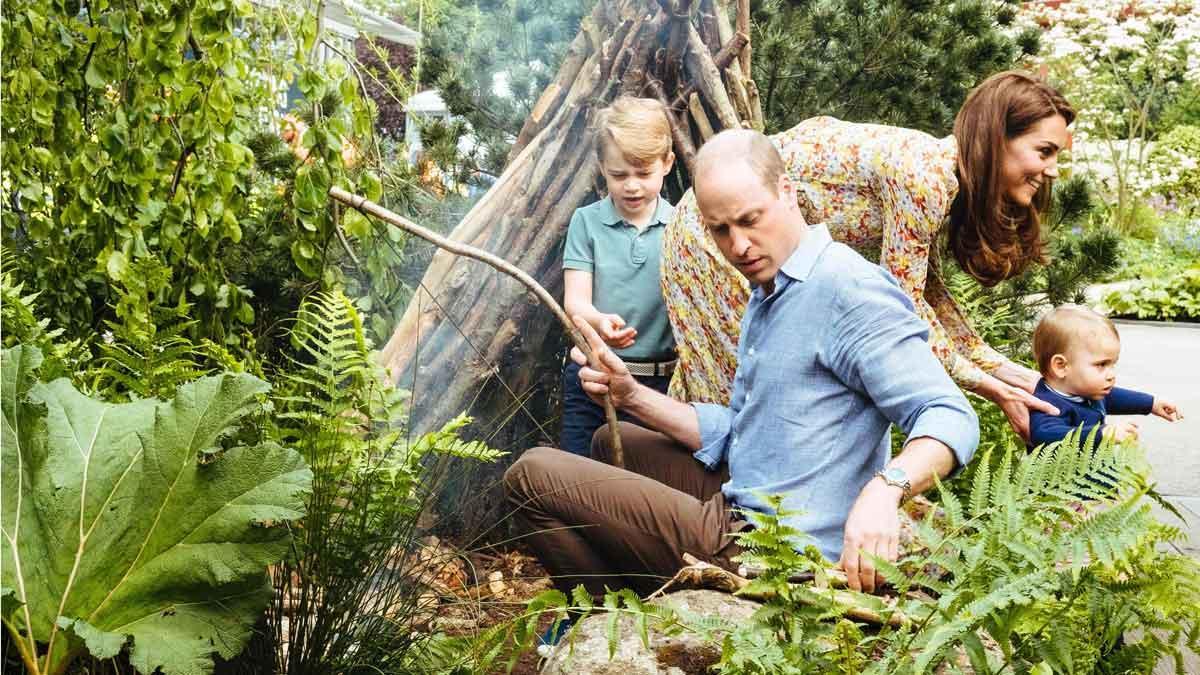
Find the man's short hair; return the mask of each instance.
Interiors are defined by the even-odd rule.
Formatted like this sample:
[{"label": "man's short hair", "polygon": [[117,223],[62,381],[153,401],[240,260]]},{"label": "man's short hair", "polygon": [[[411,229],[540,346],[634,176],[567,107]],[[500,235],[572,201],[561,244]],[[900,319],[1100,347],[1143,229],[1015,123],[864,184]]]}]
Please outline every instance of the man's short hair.
[{"label": "man's short hair", "polygon": [[1070,346],[1096,332],[1106,331],[1119,340],[1119,334],[1114,324],[1106,317],[1086,307],[1073,304],[1064,304],[1049,311],[1040,320],[1033,334],[1033,349],[1039,370],[1044,377],[1049,373],[1050,362],[1055,354],[1065,354]]},{"label": "man's short hair", "polygon": [[723,131],[713,136],[702,146],[695,159],[693,180],[694,184],[698,182],[699,177],[716,167],[740,160],[758,176],[764,186],[774,194],[778,194],[778,182],[785,169],[783,160],[778,150],[768,137],[758,131],[746,129],[732,129]]},{"label": "man's short hair", "polygon": [[599,160],[603,163],[605,148],[612,148],[628,162],[636,166],[649,165],[657,159],[666,160],[672,148],[670,125],[665,105],[654,99],[620,96],[609,106],[600,111],[596,119],[597,137],[596,151]]}]

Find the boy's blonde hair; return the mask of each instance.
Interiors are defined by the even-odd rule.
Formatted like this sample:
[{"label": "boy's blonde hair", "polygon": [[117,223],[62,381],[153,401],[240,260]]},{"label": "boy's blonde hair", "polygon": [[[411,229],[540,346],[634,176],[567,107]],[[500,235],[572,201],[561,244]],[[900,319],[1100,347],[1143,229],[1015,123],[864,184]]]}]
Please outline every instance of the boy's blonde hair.
[{"label": "boy's blonde hair", "polygon": [[665,106],[655,99],[620,96],[609,106],[599,112],[596,123],[598,137],[596,148],[598,159],[603,162],[605,149],[611,147],[621,154],[630,164],[647,165],[658,159],[666,159],[671,150],[672,144],[670,127]]},{"label": "boy's blonde hair", "polygon": [[1106,317],[1086,307],[1072,304],[1065,304],[1055,308],[1042,317],[1033,333],[1033,351],[1041,374],[1047,377],[1051,360],[1055,354],[1065,354],[1071,344],[1080,339],[1084,331],[1101,329],[1106,330],[1119,340],[1119,334],[1114,324]]}]

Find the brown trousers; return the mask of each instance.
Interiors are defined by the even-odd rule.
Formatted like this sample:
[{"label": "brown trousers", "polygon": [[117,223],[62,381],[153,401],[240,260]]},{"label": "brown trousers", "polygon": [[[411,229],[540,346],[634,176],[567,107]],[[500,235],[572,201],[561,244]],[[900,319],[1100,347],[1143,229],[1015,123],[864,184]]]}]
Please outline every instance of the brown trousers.
[{"label": "brown trousers", "polygon": [[731,568],[731,558],[742,551],[732,536],[749,524],[730,508],[719,488],[729,475],[723,464],[719,471],[709,471],[685,448],[663,435],[623,421],[620,425],[626,468],[621,470],[608,464],[611,453],[608,426],[601,427],[592,438],[592,460],[552,448],[538,447],[526,451],[506,472],[503,483],[518,529],[551,575],[556,587],[567,593],[581,583],[596,598],[607,589],[631,588],[643,596],[658,588],[684,565],[684,552],[705,561]]}]

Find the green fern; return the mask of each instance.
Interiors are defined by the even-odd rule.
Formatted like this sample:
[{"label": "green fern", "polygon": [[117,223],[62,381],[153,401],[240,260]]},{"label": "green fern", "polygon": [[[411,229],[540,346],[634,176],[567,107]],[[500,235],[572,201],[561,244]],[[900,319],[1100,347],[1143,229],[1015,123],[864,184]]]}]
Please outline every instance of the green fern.
[{"label": "green fern", "polygon": [[1121,639],[1132,628],[1165,630],[1179,636],[1198,630],[1200,597],[1196,581],[1200,568],[1192,559],[1158,550],[1180,537],[1179,529],[1154,522],[1148,501],[1161,499],[1146,480],[1145,464],[1136,448],[1103,442],[1093,451],[1092,438],[1081,438],[1078,432],[1063,441],[1025,454],[1008,450],[998,463],[985,460],[973,478],[964,513],[955,494],[942,487],[941,527],[935,528],[933,511],[917,529],[928,552],[880,569],[901,592],[919,586],[936,594],[936,602],[909,602],[905,611],[933,608],[930,620],[890,649],[878,672],[930,672],[959,650],[981,656],[975,644],[981,631],[1001,646],[1006,661],[1019,672],[1041,664],[1051,672],[1093,672],[1102,663],[1140,663],[1178,654],[1179,643],[1148,635],[1131,644]]},{"label": "green fern", "polygon": [[279,600],[268,613],[269,632],[278,643],[287,625],[289,647],[285,653],[276,648],[275,670],[291,672],[351,672],[366,663],[385,672],[473,672],[476,665],[502,657],[494,647],[475,649],[460,639],[419,631],[421,586],[414,578],[437,573],[437,564],[419,556],[422,519],[444,479],[451,457],[490,462],[503,454],[459,436],[471,419],[460,415],[439,430],[410,440],[402,422],[408,395],[392,386],[370,349],[357,308],[343,292],[335,291],[310,296],[302,302],[290,335],[294,353],[287,371],[276,377],[275,413],[263,422],[268,433],[298,449],[315,474],[307,516],[297,536],[295,550],[272,574]]}]

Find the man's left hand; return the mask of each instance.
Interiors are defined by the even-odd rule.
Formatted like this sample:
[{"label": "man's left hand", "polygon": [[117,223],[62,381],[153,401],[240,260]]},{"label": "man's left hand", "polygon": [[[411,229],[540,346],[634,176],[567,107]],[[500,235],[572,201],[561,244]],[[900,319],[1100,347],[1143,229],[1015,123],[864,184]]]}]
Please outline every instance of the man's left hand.
[{"label": "man's left hand", "polygon": [[872,556],[892,562],[898,558],[900,524],[898,510],[903,493],[900,488],[888,485],[879,478],[873,478],[864,487],[851,509],[845,524],[843,546],[839,566],[846,572],[849,589],[871,593],[884,582],[877,571]]}]

